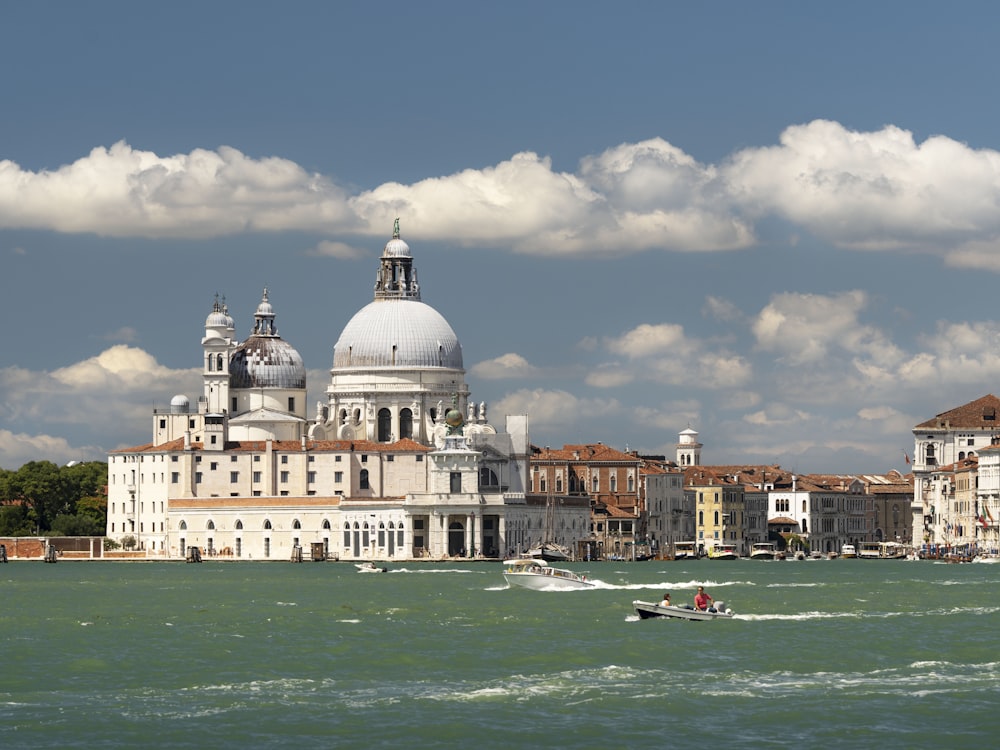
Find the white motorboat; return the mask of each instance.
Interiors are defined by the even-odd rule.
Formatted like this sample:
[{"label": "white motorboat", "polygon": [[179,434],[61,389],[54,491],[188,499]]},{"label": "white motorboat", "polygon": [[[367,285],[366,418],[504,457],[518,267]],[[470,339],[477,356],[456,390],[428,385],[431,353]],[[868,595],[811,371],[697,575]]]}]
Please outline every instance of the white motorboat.
[{"label": "white motorboat", "polygon": [[661,604],[635,600],[632,605],[641,619],[660,618],[670,618],[699,621],[732,618],[734,614],[732,610],[726,606],[725,602],[719,601],[707,610],[699,610],[690,605],[675,605],[665,606]]},{"label": "white motorboat", "polygon": [[366,562],[356,563],[355,566],[360,573],[386,573],[388,568],[376,566],[372,561],[364,561]]},{"label": "white motorboat", "polygon": [[695,560],[699,559],[699,554],[696,542],[676,542],[674,545],[674,551],[673,560]]},{"label": "white motorboat", "polygon": [[544,560],[532,558],[519,558],[504,561],[504,576],[508,584],[538,590],[549,590],[582,589],[594,587],[594,583],[585,577],[567,569],[553,568]]},{"label": "white motorboat", "polygon": [[740,558],[735,544],[725,543],[718,543],[711,547],[708,554],[709,560],[735,560]]},{"label": "white motorboat", "polygon": [[769,542],[752,543],[750,554],[750,558],[756,560],[773,560],[777,553],[776,544]]},{"label": "white motorboat", "polygon": [[855,546],[851,544],[844,544],[841,549],[840,557],[846,559],[852,559],[857,558],[857,552]]}]

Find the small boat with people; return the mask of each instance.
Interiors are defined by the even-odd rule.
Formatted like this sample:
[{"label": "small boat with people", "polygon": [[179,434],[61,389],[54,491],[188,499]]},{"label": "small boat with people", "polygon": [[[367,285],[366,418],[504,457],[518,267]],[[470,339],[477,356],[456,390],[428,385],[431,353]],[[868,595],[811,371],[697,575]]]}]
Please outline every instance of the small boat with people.
[{"label": "small boat with people", "polygon": [[755,560],[773,560],[777,553],[776,545],[771,542],[759,542],[751,544],[750,559]]},{"label": "small boat with people", "polygon": [[584,576],[567,569],[551,567],[546,561],[535,558],[518,558],[504,561],[504,577],[508,584],[536,590],[563,590],[592,588],[595,584]]},{"label": "small boat with people", "polygon": [[356,563],[355,566],[358,572],[365,573],[386,573],[388,568],[376,566],[372,561],[363,561],[365,562]]},{"label": "small boat with people", "polygon": [[635,600],[633,606],[636,613],[641,619],[662,618],[668,618],[699,621],[722,619],[731,619],[734,615],[733,611],[722,601],[715,602],[714,605],[704,610],[700,610],[689,604],[679,605],[665,605],[661,603],[646,602]]}]

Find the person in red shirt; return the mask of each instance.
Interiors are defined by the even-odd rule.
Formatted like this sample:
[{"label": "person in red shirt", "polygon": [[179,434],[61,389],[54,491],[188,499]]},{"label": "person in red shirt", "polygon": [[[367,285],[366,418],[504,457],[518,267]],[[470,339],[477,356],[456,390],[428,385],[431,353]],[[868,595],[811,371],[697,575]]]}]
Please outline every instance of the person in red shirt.
[{"label": "person in red shirt", "polygon": [[697,592],[694,599],[695,608],[699,610],[704,611],[708,609],[710,605],[714,603],[713,598],[705,592],[703,586],[698,586]]}]

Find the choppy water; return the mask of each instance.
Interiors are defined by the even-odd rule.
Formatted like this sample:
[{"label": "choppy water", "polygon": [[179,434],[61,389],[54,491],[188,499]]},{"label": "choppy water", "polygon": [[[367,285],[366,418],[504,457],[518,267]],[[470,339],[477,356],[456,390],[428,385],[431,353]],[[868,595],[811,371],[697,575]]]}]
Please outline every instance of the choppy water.
[{"label": "choppy water", "polygon": [[[996,747],[1000,733],[1000,565],[960,565],[899,561],[701,561],[690,563],[595,563],[570,565],[602,583],[592,591],[542,592],[507,588],[497,563],[406,564],[383,575],[359,575],[349,563],[13,563],[0,566],[0,748],[473,747],[477,748],[670,746],[693,741],[758,742],[771,747]],[[663,620],[640,621],[630,609],[633,598],[652,600],[669,588],[675,602],[690,599],[698,582],[739,613],[732,621],[697,623]]]}]

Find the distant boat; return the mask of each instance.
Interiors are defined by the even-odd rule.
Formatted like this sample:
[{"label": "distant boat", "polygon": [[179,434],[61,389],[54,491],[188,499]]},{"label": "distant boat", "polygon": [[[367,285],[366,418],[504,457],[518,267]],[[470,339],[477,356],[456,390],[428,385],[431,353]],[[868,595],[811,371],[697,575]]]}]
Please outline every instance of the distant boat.
[{"label": "distant boat", "polygon": [[698,552],[696,541],[678,542],[674,543],[674,560],[697,560],[700,556]]},{"label": "distant boat", "polygon": [[354,565],[360,573],[383,573],[387,572],[387,568],[375,566],[373,562],[369,561],[358,563]]},{"label": "distant boat", "polygon": [[841,549],[840,555],[842,558],[849,559],[857,558],[857,552],[855,546],[851,544],[844,544]]},{"label": "distant boat", "polygon": [[776,545],[770,542],[761,542],[752,544],[750,554],[750,558],[756,560],[773,560],[777,554]]},{"label": "distant boat", "polygon": [[739,559],[739,555],[735,544],[724,543],[720,543],[711,547],[708,554],[709,560],[732,560]]}]

